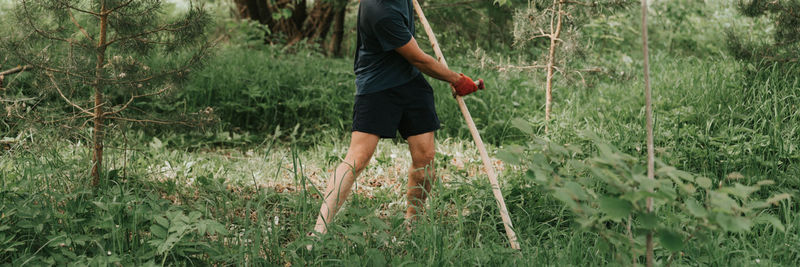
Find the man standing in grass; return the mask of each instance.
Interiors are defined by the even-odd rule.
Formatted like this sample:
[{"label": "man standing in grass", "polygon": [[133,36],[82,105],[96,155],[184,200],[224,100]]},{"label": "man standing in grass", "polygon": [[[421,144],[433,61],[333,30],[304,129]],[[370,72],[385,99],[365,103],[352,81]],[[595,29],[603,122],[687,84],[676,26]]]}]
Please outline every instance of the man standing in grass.
[{"label": "man standing in grass", "polygon": [[434,131],[441,127],[435,108],[432,88],[423,77],[423,73],[440,80],[449,82],[458,95],[463,96],[479,90],[469,77],[452,71],[419,48],[414,36],[415,29],[414,25],[413,6],[411,0],[361,0],[359,8],[357,30],[358,35],[354,66],[357,90],[354,105],[351,143],[344,161],[338,165],[328,183],[314,231],[323,234],[327,232],[327,226],[349,194],[354,181],[371,159],[380,138],[394,138],[397,131],[408,141],[412,162],[409,172],[407,192],[408,207],[405,216],[407,220],[412,219],[423,206],[435,176],[433,161],[435,153]]}]

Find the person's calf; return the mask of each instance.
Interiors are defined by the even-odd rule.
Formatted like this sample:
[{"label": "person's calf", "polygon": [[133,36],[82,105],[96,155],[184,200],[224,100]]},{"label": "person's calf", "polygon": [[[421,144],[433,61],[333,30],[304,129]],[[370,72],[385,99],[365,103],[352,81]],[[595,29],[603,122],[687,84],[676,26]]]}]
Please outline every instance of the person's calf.
[{"label": "person's calf", "polygon": [[413,219],[418,213],[424,209],[424,205],[427,198],[430,193],[431,187],[436,178],[434,169],[433,168],[433,164],[428,164],[421,168],[412,167],[410,170],[407,192],[407,197],[408,207],[406,213],[406,219]]}]

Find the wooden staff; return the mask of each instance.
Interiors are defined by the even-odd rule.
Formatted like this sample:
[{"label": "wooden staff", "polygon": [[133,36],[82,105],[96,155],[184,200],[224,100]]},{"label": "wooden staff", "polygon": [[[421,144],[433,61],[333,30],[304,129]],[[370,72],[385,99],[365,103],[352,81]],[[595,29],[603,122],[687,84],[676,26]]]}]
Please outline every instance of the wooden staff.
[{"label": "wooden staff", "polygon": [[[513,228],[497,178],[495,171],[492,165],[484,144],[466,105],[462,97],[456,96],[456,100],[469,128],[471,134],[477,146],[483,163],[492,187],[493,194],[497,202],[507,235],[512,248],[519,250],[520,246]],[[430,41],[438,61],[447,66],[447,64],[432,30],[417,0],[413,0],[413,5]]]}]

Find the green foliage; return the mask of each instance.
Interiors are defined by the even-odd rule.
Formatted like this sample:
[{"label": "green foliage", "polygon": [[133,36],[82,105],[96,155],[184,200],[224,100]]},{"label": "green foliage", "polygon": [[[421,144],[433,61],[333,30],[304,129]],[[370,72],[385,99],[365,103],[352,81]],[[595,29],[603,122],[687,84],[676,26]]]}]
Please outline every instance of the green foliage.
[{"label": "green foliage", "polygon": [[[562,146],[543,139],[536,139],[524,149],[508,149],[513,163],[521,164],[530,170],[528,178],[543,186],[568,207],[576,216],[575,220],[583,229],[597,234],[608,242],[620,262],[628,262],[644,253],[643,234],[655,231],[660,246],[673,255],[691,242],[706,242],[708,236],[721,232],[748,233],[755,222],[768,223],[780,232],[786,229],[775,216],[762,211],[768,207],[782,203],[792,195],[784,193],[774,195],[768,198],[761,198],[753,194],[764,186],[774,184],[769,180],[762,180],[755,184],[747,186],[735,181],[742,178],[741,174],[735,173],[713,185],[709,178],[682,171],[658,161],[655,179],[648,179],[644,162],[613,147],[589,131],[583,136],[594,144],[593,153],[584,152],[581,146],[570,145]],[[646,201],[652,197],[654,209],[652,213],[648,211]]]},{"label": "green foliage", "polygon": [[[200,67],[211,45],[207,37],[207,31],[213,20],[201,6],[193,6],[174,17],[165,16],[161,11],[163,1],[138,0],[134,1],[110,0],[104,2],[107,9],[107,28],[102,28],[99,3],[69,0],[52,1],[21,1],[13,7],[13,26],[8,33],[9,37],[0,41],[0,48],[11,56],[13,62],[32,65],[33,81],[14,89],[19,95],[31,96],[48,100],[42,103],[44,114],[53,119],[62,119],[80,112],[82,117],[95,106],[87,103],[95,87],[104,96],[101,100],[108,117],[147,117],[147,112],[128,110],[130,103],[177,89],[187,80],[188,74]],[[107,30],[104,43],[99,46],[102,30]],[[150,59],[158,57],[160,64],[151,64]],[[62,121],[75,123],[74,119]]]},{"label": "green foliage", "polygon": [[739,32],[732,30],[728,30],[728,49],[731,54],[739,59],[748,61],[756,65],[758,69],[769,68],[773,65],[788,65],[787,70],[794,70],[791,66],[796,64],[800,59],[800,26],[800,1],[794,0],[764,1],[759,0],[739,1],[739,12],[746,16],[755,18],[764,17],[771,21],[768,29],[772,34],[771,38],[753,40],[747,37],[748,33]]},{"label": "green foliage", "polygon": [[224,122],[223,129],[239,129],[236,131],[247,131],[272,133],[277,129],[292,129],[299,125],[300,134],[317,134],[332,131],[343,132],[348,130],[354,93],[353,84],[354,76],[347,62],[322,58],[317,54],[284,54],[277,48],[260,46],[261,50],[223,48],[204,70],[193,74],[192,79],[185,89],[165,101],[167,105],[180,112],[193,112],[211,107],[214,114]]},{"label": "green foliage", "polygon": [[[481,1],[441,0],[439,1],[420,1],[423,10],[433,29],[445,55],[463,54],[479,48],[487,51],[502,52],[510,54],[515,53],[511,48],[513,35],[508,29],[514,26],[512,19],[516,8],[527,6],[527,1],[517,0],[506,1],[501,5],[494,4],[490,1]],[[425,49],[431,46],[427,44],[427,36],[424,32],[421,24],[417,22],[417,30],[416,39],[424,43],[419,45]]]},{"label": "green foliage", "polygon": [[[470,145],[447,148],[449,143],[470,144],[469,134],[445,83],[431,79],[443,128],[437,134],[437,170],[451,182],[435,185],[427,211],[409,232],[402,219],[402,196],[385,189],[368,196],[360,193],[362,180],[325,237],[307,238],[319,207],[318,192],[307,175],[322,175],[345,154],[354,89],[350,59],[325,59],[316,48],[265,46],[262,40],[266,30],[244,22],[223,21],[229,42],[203,70],[192,70],[183,80],[186,89],[131,105],[159,117],[182,113],[199,113],[220,124],[214,129],[141,126],[131,123],[109,125],[106,183],[88,192],[85,165],[91,148],[74,135],[89,136],[90,132],[78,122],[70,129],[43,126],[38,117],[17,118],[30,112],[62,112],[58,95],[38,93],[50,84],[37,73],[18,74],[1,95],[5,115],[0,131],[0,265],[290,265],[377,265],[600,266],[629,264],[632,250],[641,256],[645,233],[654,232],[659,262],[680,265],[793,265],[800,260],[798,206],[796,200],[800,171],[800,82],[794,64],[761,66],[732,60],[722,52],[725,27],[765,29],[765,18],[743,18],[719,2],[656,1],[652,4],[653,74],[656,152],[661,161],[654,182],[644,177],[641,81],[634,51],[638,49],[638,9],[585,17],[580,32],[588,65],[601,64],[604,72],[556,81],[558,99],[548,140],[530,139],[543,134],[541,82],[529,73],[503,69],[503,65],[534,60],[541,45],[532,43],[526,51],[507,48],[511,15],[526,2],[492,10],[487,2],[427,1],[424,7],[454,69],[487,80],[488,89],[464,98],[491,152],[508,163],[500,174],[502,190],[523,249],[521,253],[509,249],[489,183],[478,171],[481,164],[469,155]],[[406,151],[405,143],[382,141],[372,169],[399,168],[385,150]],[[133,59],[153,69],[174,66],[172,62],[192,55],[187,51]],[[280,193],[265,185],[278,180],[289,171],[298,191]],[[656,213],[644,213],[643,197],[654,196]],[[137,66],[123,56],[113,70]],[[597,141],[574,129],[592,129],[603,141]],[[127,91],[114,92],[113,104],[126,99]],[[7,66],[24,63],[10,57],[0,62]],[[765,30],[748,34],[751,39],[771,33]],[[86,95],[85,87],[76,87],[74,96]],[[455,168],[455,160],[466,161],[466,169]],[[0,13],[10,10],[0,0]],[[630,222],[633,243],[626,234]]]},{"label": "green foliage", "polygon": [[155,258],[160,265],[166,262],[204,262],[210,257],[215,258],[220,252],[212,247],[208,237],[221,238],[228,235],[224,226],[214,220],[205,219],[200,211],[183,212],[184,207],[173,206],[171,202],[159,198],[157,194],[149,189],[142,190],[138,185],[122,182],[94,192],[83,190],[67,192],[52,188],[32,194],[20,192],[21,187],[33,186],[31,182],[21,182],[10,188],[3,188],[0,192],[0,202],[3,208],[0,231],[0,247],[4,252],[0,262],[10,263],[14,265],[27,264],[37,265],[52,264],[106,265],[111,264],[134,265],[153,264]]}]

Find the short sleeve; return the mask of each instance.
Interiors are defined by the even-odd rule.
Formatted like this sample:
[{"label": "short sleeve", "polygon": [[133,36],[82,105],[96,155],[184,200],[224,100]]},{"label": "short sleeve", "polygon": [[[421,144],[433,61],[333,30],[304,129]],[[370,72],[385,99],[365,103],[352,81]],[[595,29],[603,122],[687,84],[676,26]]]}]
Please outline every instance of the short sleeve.
[{"label": "short sleeve", "polygon": [[398,17],[390,17],[379,20],[374,26],[374,32],[380,44],[383,51],[388,51],[393,50],[406,44],[411,40],[412,34],[409,29],[405,24],[402,18]]}]

